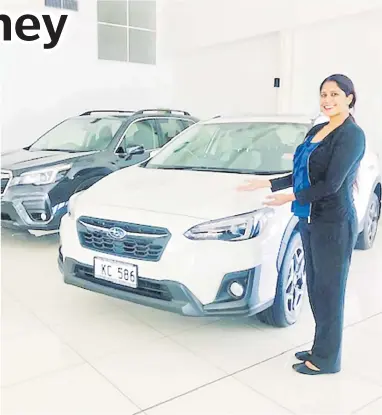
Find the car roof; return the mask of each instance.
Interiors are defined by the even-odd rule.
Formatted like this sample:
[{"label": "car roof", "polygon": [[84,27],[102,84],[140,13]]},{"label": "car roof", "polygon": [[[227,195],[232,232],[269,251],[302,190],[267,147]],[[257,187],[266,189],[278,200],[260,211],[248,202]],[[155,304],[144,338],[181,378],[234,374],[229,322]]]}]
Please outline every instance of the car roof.
[{"label": "car roof", "polygon": [[208,120],[201,122],[205,124],[228,123],[245,123],[249,122],[254,123],[293,123],[311,125],[315,119],[306,115],[290,114],[256,114],[248,113],[250,114],[230,115],[218,115]]}]

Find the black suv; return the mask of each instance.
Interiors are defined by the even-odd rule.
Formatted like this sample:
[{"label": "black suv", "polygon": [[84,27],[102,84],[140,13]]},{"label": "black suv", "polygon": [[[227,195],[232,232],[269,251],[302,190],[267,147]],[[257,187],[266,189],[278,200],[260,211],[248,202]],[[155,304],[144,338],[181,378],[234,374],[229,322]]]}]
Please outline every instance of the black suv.
[{"label": "black suv", "polygon": [[164,145],[175,136],[198,121],[187,112],[167,109],[147,109],[138,111],[104,110],[88,111],[80,115],[65,120],[47,132],[33,144],[20,150],[6,152],[1,155],[1,220],[2,226],[28,231],[36,234],[40,231],[58,231],[62,216],[66,213],[68,200],[74,193],[88,188],[96,182],[114,171],[139,163],[150,157],[151,153]]}]

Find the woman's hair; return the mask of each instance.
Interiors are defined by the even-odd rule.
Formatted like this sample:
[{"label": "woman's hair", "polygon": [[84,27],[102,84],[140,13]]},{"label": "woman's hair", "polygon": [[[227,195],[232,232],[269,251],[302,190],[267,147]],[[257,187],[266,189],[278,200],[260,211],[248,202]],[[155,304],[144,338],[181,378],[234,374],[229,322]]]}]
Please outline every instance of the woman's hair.
[{"label": "woman's hair", "polygon": [[[321,84],[320,87],[320,91],[321,91],[325,83],[330,82],[335,82],[338,86],[346,95],[346,96],[353,95],[353,97],[352,101],[349,106],[350,110],[354,108],[357,100],[357,96],[356,94],[354,85],[350,78],[342,74],[333,74],[325,79]],[[354,119],[353,115],[351,114],[350,116]]]}]

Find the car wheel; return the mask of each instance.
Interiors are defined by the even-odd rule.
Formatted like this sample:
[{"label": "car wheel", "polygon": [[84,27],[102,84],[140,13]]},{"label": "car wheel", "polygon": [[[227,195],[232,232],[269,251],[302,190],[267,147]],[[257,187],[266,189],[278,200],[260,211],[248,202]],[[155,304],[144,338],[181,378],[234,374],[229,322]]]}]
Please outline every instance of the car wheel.
[{"label": "car wheel", "polygon": [[272,306],[259,314],[258,317],[261,321],[267,324],[278,327],[286,327],[292,325],[297,321],[300,314],[306,289],[306,277],[304,253],[300,234],[295,231],[290,240],[283,261],[280,271],[277,284],[275,300]]},{"label": "car wheel", "polygon": [[373,193],[369,203],[368,210],[367,209],[363,231],[359,234],[356,245],[356,249],[362,250],[366,250],[371,249],[374,243],[377,233],[381,209],[381,203],[377,195],[378,194]]}]

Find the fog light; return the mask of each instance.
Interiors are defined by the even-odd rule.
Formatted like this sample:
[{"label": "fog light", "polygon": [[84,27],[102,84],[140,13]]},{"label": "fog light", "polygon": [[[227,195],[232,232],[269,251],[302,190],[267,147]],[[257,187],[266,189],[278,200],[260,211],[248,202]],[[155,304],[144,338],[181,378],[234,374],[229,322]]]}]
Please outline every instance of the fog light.
[{"label": "fog light", "polygon": [[41,219],[42,221],[46,221],[47,217],[48,216],[44,213],[41,213]]},{"label": "fog light", "polygon": [[229,287],[230,293],[234,296],[238,298],[242,297],[244,293],[244,289],[243,285],[235,281]]}]

